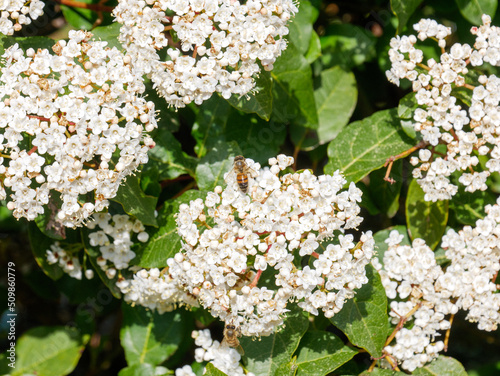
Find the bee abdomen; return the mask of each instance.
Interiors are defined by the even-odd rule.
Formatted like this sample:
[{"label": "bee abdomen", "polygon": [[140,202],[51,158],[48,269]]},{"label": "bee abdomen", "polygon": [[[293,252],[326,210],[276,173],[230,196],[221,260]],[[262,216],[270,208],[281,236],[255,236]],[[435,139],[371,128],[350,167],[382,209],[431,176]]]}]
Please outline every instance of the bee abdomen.
[{"label": "bee abdomen", "polygon": [[248,178],[247,176],[242,174],[238,174],[237,177],[237,182],[239,187],[243,193],[246,193],[248,189]]}]

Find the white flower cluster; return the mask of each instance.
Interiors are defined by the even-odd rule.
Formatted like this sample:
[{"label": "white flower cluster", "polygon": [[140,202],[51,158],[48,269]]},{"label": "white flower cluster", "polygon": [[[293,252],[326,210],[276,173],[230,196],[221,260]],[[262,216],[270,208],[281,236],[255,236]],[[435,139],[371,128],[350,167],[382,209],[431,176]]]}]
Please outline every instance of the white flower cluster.
[{"label": "white flower cluster", "polygon": [[31,21],[36,19],[43,14],[44,3],[39,0],[5,0],[0,3],[0,10],[1,14],[0,21],[0,34],[9,35],[13,35],[15,31],[19,31],[22,29],[22,25],[29,25]]},{"label": "white flower cluster", "polygon": [[443,248],[447,248],[446,256],[451,262],[443,276],[437,282],[438,288],[448,295],[456,299],[455,304],[459,309],[468,310],[467,319],[472,322],[477,322],[479,330],[492,331],[497,329],[500,324],[500,285],[495,284],[495,279],[500,269],[500,197],[495,205],[488,205],[484,208],[487,214],[484,219],[477,220],[475,227],[466,226],[458,233],[450,229],[443,238],[442,244]]},{"label": "white flower cluster", "polygon": [[442,245],[446,249],[446,256],[450,261],[445,270],[437,265],[432,250],[420,239],[415,239],[412,246],[400,245],[403,236],[396,231],[392,231],[387,241],[389,248],[384,255],[384,270],[375,260],[374,264],[379,271],[388,297],[397,300],[391,302],[391,315],[393,324],[397,325],[403,316],[413,321],[412,329],[402,328],[396,335],[396,344],[385,348],[386,352],[402,364],[403,368],[412,371],[435,358],[444,347],[444,342],[434,340],[440,335],[439,331],[450,329],[450,322],[445,318],[461,309],[468,311],[467,320],[478,323],[479,330],[495,331],[500,323],[500,286],[495,284],[494,280],[500,269],[500,198],[496,204],[486,206],[486,218],[476,221],[476,227],[467,226],[457,233],[453,230],[449,230],[442,240]]},{"label": "white flower cluster", "polygon": [[444,342],[435,340],[440,334],[439,330],[447,330],[450,326],[450,322],[446,319],[447,315],[456,313],[459,309],[453,306],[449,299],[445,299],[435,288],[436,280],[443,275],[442,269],[436,263],[433,251],[428,247],[422,239],[414,239],[412,246],[399,245],[404,236],[393,230],[386,242],[390,246],[384,255],[384,270],[375,260],[374,265],[379,270],[388,298],[395,299],[390,304],[391,309],[390,313],[392,324],[397,325],[404,316],[408,322],[413,320],[413,326],[409,329],[404,327],[395,334],[396,345],[385,346],[384,351],[405,369],[411,372],[437,357],[439,352],[444,349]]},{"label": "white flower cluster", "polygon": [[[195,359],[197,363],[210,362],[218,369],[228,375],[235,376],[254,376],[254,374],[250,372],[245,373],[240,364],[241,357],[236,349],[222,345],[216,340],[212,340],[209,329],[198,331],[193,331],[192,336],[195,340],[195,344],[199,347],[195,349]],[[175,371],[175,376],[197,376],[189,365],[186,366],[179,368]]]},{"label": "white flower cluster", "polygon": [[[131,68],[130,59],[115,48],[106,47],[106,42],[90,41],[91,33],[71,30],[69,42],[61,40],[52,47],[56,55],[50,54],[48,50],[28,50],[26,54],[15,45],[8,49],[3,56],[5,66],[1,69],[0,88],[0,155],[0,199],[7,199],[6,187],[11,199],[7,206],[17,218],[24,217],[31,221],[44,211],[44,206],[51,202],[61,201],[60,210],[57,214],[57,220],[65,226],[78,226],[94,212],[102,211],[108,204],[107,199],[115,196],[121,182],[140,165],[148,161],[148,151],[155,143],[146,133],[156,128],[154,104],[145,100],[141,96],[145,88],[140,76]],[[93,201],[87,194],[94,192]]]},{"label": "white flower cluster", "polygon": [[[439,62],[431,58],[423,65],[423,52],[415,47],[417,39],[414,35],[392,38],[389,56],[393,67],[387,73],[388,80],[399,85],[399,79],[411,80],[419,107],[414,112],[414,128],[430,146],[432,150],[420,149],[418,156],[411,157],[411,163],[418,167],[413,170],[413,174],[425,193],[425,200],[430,201],[450,199],[458,190],[456,182],[451,180],[452,174],[458,177],[458,182],[469,192],[486,189],[486,179],[494,172],[500,172],[500,79],[494,75],[479,75],[477,85],[465,84],[469,65],[479,66],[486,62],[495,65],[500,65],[500,46],[497,42],[500,35],[500,28],[490,25],[491,21],[490,16],[483,16],[483,25],[478,28],[472,28],[471,33],[477,36],[473,47],[466,44],[454,44],[448,51],[444,53],[445,39],[452,31],[430,20],[422,20],[414,26],[419,39],[437,38],[443,51]],[[469,109],[465,109],[457,103],[457,89],[470,90],[471,96]],[[479,156],[487,156],[488,160],[483,171],[479,165]],[[438,154],[439,147],[435,150],[439,143],[446,146],[445,154]]]},{"label": "white flower cluster", "polygon": [[182,107],[192,102],[200,104],[215,92],[219,92],[225,99],[234,94],[241,96],[247,94],[255,85],[253,77],[260,72],[259,62],[266,70],[271,70],[276,59],[286,47],[286,42],[282,37],[288,33],[287,22],[298,10],[292,0],[251,0],[244,2],[236,0],[154,0],[148,1],[120,0],[114,12],[117,21],[122,24],[119,39],[133,58],[135,67],[150,77],[159,93],[171,106]]},{"label": "white flower cluster", "polygon": [[[215,317],[239,326],[243,335],[252,336],[268,335],[282,323],[288,302],[295,299],[304,310],[316,314],[322,309],[328,318],[340,311],[346,300],[354,296],[355,290],[367,282],[365,267],[372,259],[374,243],[371,232],[362,235],[360,243],[354,244],[352,235],[336,235],[361,224],[360,209],[361,192],[352,182],[348,190],[342,190],[345,180],[340,174],[315,176],[308,170],[280,175],[281,171],[293,164],[293,158],[281,155],[270,160],[271,167],[259,170],[259,165],[247,158],[246,165],[259,173],[254,182],[250,177],[248,194],[242,193],[233,177],[224,191],[220,186],[208,193],[205,200],[199,199],[181,205],[177,217],[178,232],[183,240],[182,251],[167,261],[168,269],[162,277],[158,271],[139,271],[134,278],[135,302],[152,307],[151,298],[140,295],[144,294],[163,300],[159,306],[179,303],[179,291],[195,299]],[[300,268],[293,263],[295,256],[314,258],[309,265]],[[268,280],[265,286],[257,286],[263,272]],[[328,241],[325,247],[319,243]]]},{"label": "white flower cluster", "polygon": [[[78,258],[70,253],[67,252],[61,247],[59,242],[56,242],[50,246],[50,250],[46,250],[47,262],[50,264],[58,264],[63,270],[66,273],[73,278],[81,280],[82,278],[82,267]],[[93,278],[93,271],[89,268],[85,273],[86,277],[89,279]]]},{"label": "white flower cluster", "polygon": [[[108,213],[98,213],[93,215],[94,221],[89,222],[86,227],[90,230],[100,227],[102,229],[89,234],[89,242],[91,246],[100,248],[101,256],[98,260],[100,267],[107,271],[111,268],[122,269],[128,268],[130,261],[135,257],[135,253],[131,249],[134,243],[132,236],[133,232],[137,234],[137,240],[141,242],[145,242],[149,239],[149,235],[144,231],[145,227],[139,219],[132,220],[129,215],[124,215],[116,214],[112,216]],[[107,262],[112,263],[111,267],[107,265]],[[114,239],[111,244],[110,238]]]},{"label": "white flower cluster", "polygon": [[117,286],[124,295],[124,300],[134,305],[140,305],[153,310],[157,310],[160,314],[166,312],[172,311],[181,305],[186,305],[194,307],[198,306],[197,298],[185,292],[179,284],[167,273],[161,272],[156,267],[149,270],[143,269],[134,274],[132,279],[118,279]]}]

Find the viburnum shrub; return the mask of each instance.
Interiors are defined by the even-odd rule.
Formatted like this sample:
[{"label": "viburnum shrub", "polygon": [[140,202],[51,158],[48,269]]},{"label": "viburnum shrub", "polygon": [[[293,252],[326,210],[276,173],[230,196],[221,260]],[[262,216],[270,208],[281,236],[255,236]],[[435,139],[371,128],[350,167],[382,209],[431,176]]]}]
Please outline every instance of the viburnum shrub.
[{"label": "viburnum shrub", "polygon": [[444,8],[428,2],[364,2],[360,8],[356,4],[283,0],[120,0],[116,3],[58,0],[60,4],[4,1],[0,6],[0,252],[6,276],[0,280],[7,304],[1,312],[8,350],[0,356],[0,374],[16,376],[50,374],[218,376],[445,374],[464,376],[498,368],[498,327],[500,323],[500,117],[500,37],[495,2],[456,2]]}]

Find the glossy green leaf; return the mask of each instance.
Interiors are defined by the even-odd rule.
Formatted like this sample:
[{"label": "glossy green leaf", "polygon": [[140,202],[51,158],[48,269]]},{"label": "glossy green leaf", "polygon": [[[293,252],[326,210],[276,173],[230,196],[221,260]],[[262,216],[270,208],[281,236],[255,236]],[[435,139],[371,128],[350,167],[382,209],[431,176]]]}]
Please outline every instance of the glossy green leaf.
[{"label": "glossy green leaf", "polygon": [[309,128],[317,129],[319,123],[315,102],[311,67],[305,58],[293,44],[289,43],[288,47],[274,65],[274,68],[271,74],[274,81],[273,99],[274,97],[273,114],[279,122],[291,122]]},{"label": "glossy green leaf", "polygon": [[403,168],[403,162],[400,160],[394,162],[389,177],[393,179],[394,183],[383,180],[386,174],[386,168],[382,168],[374,171],[370,174],[369,191],[371,198],[377,207],[390,218],[394,217],[399,208],[399,201],[401,189],[404,180],[402,172]]},{"label": "glossy green leaf", "polygon": [[178,212],[179,206],[183,203],[187,203],[198,198],[204,198],[206,193],[194,190],[189,190],[181,196],[173,201],[165,202],[157,217],[158,224],[158,228],[151,228],[147,229],[149,236],[148,242],[137,252],[137,256],[133,263],[145,268],[151,268],[155,267],[160,268],[167,266],[167,259],[172,257],[181,250],[181,239],[177,232],[177,227],[174,215]]},{"label": "glossy green leaf", "polygon": [[155,216],[156,205],[158,198],[156,197],[146,195],[141,188],[139,182],[139,177],[136,175],[132,175],[127,177],[125,181],[121,185],[115,197],[110,200],[117,202],[122,205],[123,208],[126,213],[139,219],[144,225],[153,226],[158,226]]},{"label": "glossy green leaf", "polygon": [[47,261],[47,256],[46,251],[50,250],[50,246],[54,243],[54,240],[49,238],[42,233],[34,222],[29,222],[28,229],[28,234],[31,247],[34,256],[37,263],[46,275],[55,280],[59,279],[63,274],[62,270],[58,264],[49,264]]},{"label": "glossy green leaf", "polygon": [[315,82],[316,88],[314,92],[319,121],[319,126],[317,130],[319,140],[321,144],[328,142],[335,138],[342,129],[349,121],[357,102],[357,92],[356,81],[353,73],[345,71],[339,67],[335,67],[330,69],[322,71],[320,76]]},{"label": "glossy green leaf", "polygon": [[370,32],[360,27],[349,24],[331,24],[326,30],[326,34],[320,38],[321,40],[322,54],[321,61],[326,68],[332,67],[337,65],[347,70],[360,65],[375,58],[376,54],[375,47],[376,39]]},{"label": "glossy green leaf", "polygon": [[141,363],[143,364],[138,364],[128,367],[121,369],[119,373],[118,372],[118,376],[158,376],[155,372],[155,367],[152,365],[148,363]]},{"label": "glossy green leaf", "polygon": [[225,128],[227,123],[231,108],[228,102],[220,99],[218,96],[212,96],[209,100],[205,101],[200,107],[192,130],[192,134],[196,141],[195,151],[198,157],[203,157],[211,147],[213,143],[217,141]]},{"label": "glossy green leaf", "polygon": [[298,366],[297,376],[321,376],[326,375],[333,371],[354,357],[359,352],[349,347],[344,345],[343,341],[338,337],[332,333],[324,331],[310,331],[305,334],[300,343],[296,362]]},{"label": "glossy green leaf", "polygon": [[164,128],[159,128],[156,136],[155,137],[156,146],[148,152],[152,164],[153,163],[157,166],[160,174],[160,179],[173,179],[183,174],[187,174],[194,176],[194,171],[197,163],[196,159],[186,154],[182,149],[181,143],[177,140],[171,132]]},{"label": "glossy green leaf", "polygon": [[267,163],[268,158],[276,156],[286,137],[286,125],[279,121],[274,116],[268,123],[254,114],[242,113],[233,109],[227,102],[216,97],[201,105],[192,133],[197,141],[196,151],[198,155],[203,156],[210,150],[217,148],[228,148],[224,145],[237,145],[238,153],[261,163]]},{"label": "glossy green leaf", "polygon": [[269,122],[265,122],[256,116],[251,116],[234,111],[232,112],[227,125],[221,138],[225,138],[225,142],[230,145],[236,141],[242,155],[264,165],[267,165],[269,158],[274,157],[280,152],[280,147],[285,141],[287,133],[287,129],[286,125],[273,119]]},{"label": "glossy green leaf", "polygon": [[317,33],[313,30],[311,34],[311,38],[310,42],[309,47],[305,55],[306,61],[310,64],[311,64],[322,55],[321,48],[321,42],[320,38]]},{"label": "glossy green leaf", "polygon": [[467,225],[474,225],[478,219],[484,218],[485,214],[485,205],[494,205],[497,197],[488,191],[478,191],[471,193],[465,192],[461,186],[457,193],[449,203],[449,207],[458,222]]},{"label": "glossy green leaf", "polygon": [[403,239],[400,244],[403,245],[411,245],[411,243],[406,226],[398,225],[379,231],[373,235],[375,242],[377,253],[377,257],[383,265],[383,257],[388,248],[388,244],[384,241],[389,237],[390,232],[394,230],[398,232],[403,235]]},{"label": "glossy green leaf", "polygon": [[108,42],[108,47],[115,47],[119,50],[124,49],[118,39],[120,32],[121,23],[116,22],[109,25],[97,27],[92,30],[92,32],[94,35],[93,40],[100,40]]},{"label": "glossy green leaf", "polygon": [[433,376],[437,375],[442,376],[467,376],[467,373],[461,363],[455,359],[447,356],[440,355],[439,357],[430,363],[420,368],[415,370],[412,374],[416,376]]},{"label": "glossy green leaf", "polygon": [[454,0],[458,7],[462,16],[474,25],[478,26],[482,24],[482,20],[481,18],[483,14],[489,15],[493,19],[495,15],[498,4],[498,2],[494,0],[475,0],[471,1],[467,0]]},{"label": "glossy green leaf", "polygon": [[[70,374],[76,366],[84,349],[85,341],[76,329],[67,327],[49,326],[40,326],[29,330],[22,335],[18,340],[16,344],[16,355],[15,368],[10,369],[10,376],[22,376],[32,374],[43,376],[61,376]],[[6,359],[2,359],[2,364]]]},{"label": "glossy green leaf", "polygon": [[388,330],[387,298],[379,276],[372,266],[368,264],[367,269],[367,275],[369,282],[356,292],[355,297],[346,301],[341,311],[332,317],[330,321],[348,337],[351,343],[366,350],[373,357],[381,357]]},{"label": "glossy green leaf", "polygon": [[178,348],[185,335],[183,315],[181,311],[168,312],[161,314],[139,306],[132,307],[123,302],[122,306],[123,318],[123,322],[120,334],[121,344],[125,351],[125,356],[129,366],[139,364],[148,363],[156,366],[168,359]]},{"label": "glossy green leaf", "polygon": [[247,337],[243,337],[240,342],[245,351],[247,363],[246,369],[256,375],[264,376],[267,375],[274,375],[278,368],[283,364],[289,363],[293,354],[297,348],[300,340],[304,334],[308,327],[308,321],[306,316],[301,309],[294,307],[287,314],[285,322],[285,327],[280,331],[269,336],[261,337],[259,341],[252,341],[252,339]]},{"label": "glossy green leaf", "polygon": [[238,98],[236,95],[232,95],[227,101],[235,108],[246,113],[255,113],[264,120],[269,121],[271,115],[273,104],[273,97],[272,95],[273,83],[269,72],[263,71],[255,79],[256,84],[254,90],[256,92]]},{"label": "glossy green leaf", "polygon": [[365,371],[358,376],[407,376],[408,374],[404,372],[397,371],[390,369],[375,368],[372,372]]},{"label": "glossy green leaf", "polygon": [[288,37],[302,55],[306,54],[309,48],[311,39],[313,32],[313,25],[319,14],[318,10],[307,0],[300,1],[299,11],[288,25],[289,33]]},{"label": "glossy green leaf", "polygon": [[400,34],[404,29],[410,17],[423,0],[391,0],[391,8],[394,13],[398,19],[398,23],[397,34]]},{"label": "glossy green leaf", "polygon": [[395,109],[390,109],[377,112],[371,116],[362,120],[352,123],[343,130],[328,146],[328,151],[329,161],[325,168],[325,173],[330,174],[339,169],[343,172],[348,182],[352,181],[356,182],[371,172],[383,166],[388,158],[396,155],[408,149],[414,145],[414,141],[409,138],[401,129],[400,122]]},{"label": "glossy green leaf", "polygon": [[273,376],[292,376],[296,375],[297,371],[297,366],[295,357],[288,363],[282,364],[276,371]]},{"label": "glossy green leaf", "polygon": [[51,50],[51,49],[55,42],[52,38],[38,36],[26,37],[14,37],[8,36],[3,38],[2,39],[3,47],[6,49],[11,46],[17,43],[21,49],[25,51],[29,48],[32,48],[36,50],[39,48],[43,48]]},{"label": "glossy green leaf", "polygon": [[211,376],[230,376],[225,373],[221,371],[217,368],[211,363],[208,363],[206,367],[205,368],[206,371],[205,371],[204,375]]},{"label": "glossy green leaf", "polygon": [[235,142],[227,143],[218,142],[200,161],[196,168],[196,179],[199,189],[205,191],[212,191],[217,186],[223,186],[225,183],[224,178],[224,174],[232,170],[234,156],[241,154],[237,144]]},{"label": "glossy green leaf", "polygon": [[[99,13],[95,11],[81,7],[73,7],[65,5],[61,5],[61,9],[63,13],[65,20],[76,29],[91,30],[98,19],[101,17],[101,24],[106,25],[113,21],[113,15],[109,12],[103,12]],[[91,4],[102,4],[97,0],[80,0],[84,3]]]},{"label": "glossy green leaf", "polygon": [[440,242],[446,227],[448,219],[448,201],[441,201],[433,202],[424,200],[424,193],[418,184],[416,180],[412,180],[409,186],[406,202],[406,217],[409,233],[412,240],[418,238],[424,239],[426,243],[431,249],[435,249]]},{"label": "glossy green leaf", "polygon": [[399,103],[397,110],[397,114],[401,119],[405,119],[409,120],[413,119],[414,113],[415,111],[419,106],[416,100],[415,96],[415,92],[411,92],[402,98]]}]

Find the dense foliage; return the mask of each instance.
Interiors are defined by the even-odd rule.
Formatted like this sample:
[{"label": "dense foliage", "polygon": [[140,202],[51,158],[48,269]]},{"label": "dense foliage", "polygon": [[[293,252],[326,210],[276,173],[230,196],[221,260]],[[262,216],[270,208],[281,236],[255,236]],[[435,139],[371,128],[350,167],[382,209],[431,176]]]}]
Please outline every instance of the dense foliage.
[{"label": "dense foliage", "polygon": [[1,4],[0,149],[0,334],[0,374],[21,375],[268,375],[496,375],[500,366],[500,174],[500,18],[495,1],[356,1],[346,2],[273,0],[221,1],[63,1],[39,2]]}]

